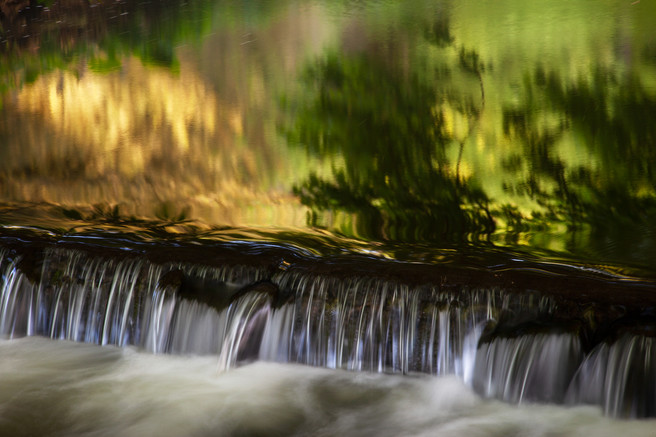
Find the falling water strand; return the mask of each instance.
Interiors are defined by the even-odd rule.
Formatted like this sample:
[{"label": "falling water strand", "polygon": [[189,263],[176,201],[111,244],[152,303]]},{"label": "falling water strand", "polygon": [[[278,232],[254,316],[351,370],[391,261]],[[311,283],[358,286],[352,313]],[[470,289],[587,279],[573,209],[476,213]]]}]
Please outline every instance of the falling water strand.
[{"label": "falling water strand", "polygon": [[476,390],[489,397],[495,397],[512,402],[536,401],[549,402],[562,402],[570,382],[583,357],[582,348],[577,336],[567,333],[557,334],[537,333],[508,338],[498,338],[491,342],[480,345],[476,356],[473,385]]},{"label": "falling water strand", "polygon": [[155,353],[193,353],[200,354],[217,353],[223,340],[221,315],[213,308],[177,296],[175,287],[159,285],[165,272],[177,269],[192,272],[196,278],[208,278],[226,284],[225,288],[238,287],[256,280],[262,275],[255,270],[240,267],[211,269],[173,264],[167,265],[152,264],[138,259],[116,260],[85,256],[80,252],[72,250],[46,250],[41,269],[41,280],[35,283],[26,277],[19,268],[21,257],[9,258],[6,252],[0,253],[0,264],[3,280],[0,290],[0,335],[13,338],[29,335],[40,335],[52,338],[120,346],[135,345]]},{"label": "falling water strand", "polygon": [[[328,277],[283,273],[276,279],[280,288],[295,296],[292,309],[286,306],[275,312],[284,311],[285,317],[271,317],[279,324],[284,322],[290,328],[288,337],[283,343],[287,361],[332,368],[393,373],[457,374],[464,377],[465,369],[471,373],[478,337],[490,312],[497,313],[505,308],[492,308],[494,301],[502,301],[505,306],[517,304],[513,300],[489,298],[504,293],[499,290],[465,290],[457,295],[442,292],[432,287],[410,288],[404,285],[372,278],[335,279]],[[267,332],[276,332],[274,342],[281,344],[279,327],[269,327]],[[281,355],[272,353],[269,346],[263,357],[281,359]],[[288,321],[292,312],[294,323]]]},{"label": "falling water strand", "polygon": [[241,297],[225,310],[224,320],[226,325],[224,341],[219,355],[218,366],[219,371],[225,371],[235,366],[238,361],[253,360],[259,357],[259,353],[264,332],[271,316],[271,296],[264,293],[253,293]]},{"label": "falling water strand", "polygon": [[588,403],[601,405],[607,415],[622,417],[652,417],[656,415],[656,373],[654,369],[656,362],[656,338],[637,335],[625,334],[612,343],[602,342],[595,347],[578,369],[567,394],[566,402],[572,404]]}]

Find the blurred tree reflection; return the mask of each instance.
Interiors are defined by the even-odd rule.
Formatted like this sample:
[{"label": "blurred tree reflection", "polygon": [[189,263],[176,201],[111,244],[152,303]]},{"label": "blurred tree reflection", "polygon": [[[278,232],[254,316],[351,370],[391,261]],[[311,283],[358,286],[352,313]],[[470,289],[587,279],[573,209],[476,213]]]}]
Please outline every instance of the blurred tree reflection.
[{"label": "blurred tree reflection", "polygon": [[[615,261],[630,262],[646,266],[653,266],[656,252],[656,127],[652,115],[656,113],[656,97],[650,95],[635,76],[618,77],[610,72],[598,70],[588,79],[568,83],[556,74],[538,67],[526,87],[526,96],[522,105],[504,110],[504,130],[508,136],[523,144],[524,150],[506,166],[509,174],[520,172],[524,175],[519,182],[508,185],[507,189],[530,196],[548,211],[549,221],[565,223],[571,233],[569,251],[604,257]],[[574,165],[559,156],[557,148],[560,138],[567,133],[583,146],[590,158],[582,164]],[[541,110],[548,110],[555,114],[560,122],[547,124],[539,116]]]},{"label": "blurred tree reflection", "polygon": [[[387,240],[456,242],[478,234],[486,235],[494,231],[494,222],[490,213],[487,196],[471,179],[459,178],[447,161],[446,147],[455,141],[445,128],[445,118],[439,103],[448,98],[458,102],[458,106],[469,116],[477,112],[479,108],[458,96],[449,96],[438,88],[439,79],[445,72],[422,76],[400,66],[403,62],[388,63],[385,59],[396,56],[395,48],[404,46],[403,41],[386,45],[385,57],[381,57],[378,51],[370,49],[345,56],[329,55],[306,70],[302,81],[312,90],[309,102],[298,111],[295,125],[288,133],[291,142],[305,146],[311,153],[326,157],[341,157],[345,164],[335,168],[331,178],[323,178],[315,173],[294,190],[302,202],[311,207],[310,226],[323,226],[323,211],[351,213],[354,221],[352,232],[362,237]],[[451,44],[448,28],[442,23],[431,27],[425,34],[439,46]],[[480,75],[477,54],[469,51],[466,58],[475,60],[467,64],[475,75]]]},{"label": "blurred tree reflection", "polygon": [[[656,191],[656,123],[652,123],[656,102],[634,75],[619,76],[600,69],[585,80],[565,80],[556,73],[538,67],[524,85],[519,104],[503,107],[502,129],[513,153],[505,152],[502,179],[507,196],[492,200],[483,180],[474,173],[460,174],[460,161],[485,107],[485,76],[490,73],[477,51],[457,46],[443,21],[416,35],[395,35],[394,41],[374,42],[360,50],[328,55],[306,69],[301,78],[309,97],[295,112],[295,123],[287,132],[289,141],[331,161],[334,169],[330,175],[314,173],[294,191],[311,210],[308,224],[372,239],[446,244],[467,241],[493,241],[504,246],[528,245],[530,250],[548,249],[554,240],[562,241],[567,252],[590,260],[648,266],[656,265]],[[457,111],[465,121],[464,138],[448,126],[447,108]],[[431,55],[410,48],[433,46]],[[530,199],[533,210],[518,200]]]}]

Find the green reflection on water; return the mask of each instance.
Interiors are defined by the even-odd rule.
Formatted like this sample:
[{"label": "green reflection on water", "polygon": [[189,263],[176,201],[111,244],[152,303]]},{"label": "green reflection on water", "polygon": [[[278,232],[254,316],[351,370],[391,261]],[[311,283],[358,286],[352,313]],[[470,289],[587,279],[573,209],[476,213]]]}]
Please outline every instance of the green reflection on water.
[{"label": "green reflection on water", "polygon": [[[628,49],[648,54],[624,33],[628,29],[642,35],[636,27],[618,25],[614,37],[591,41],[618,12],[618,5],[608,3],[591,26],[587,12],[598,5],[568,7],[562,2],[552,2],[543,15],[526,5],[504,11],[522,16],[497,47],[464,45],[443,15],[414,27],[430,30],[422,33],[410,31],[386,40],[372,32],[363,34],[358,49],[329,54],[307,68],[303,77],[310,97],[297,111],[294,125],[287,133],[292,142],[328,159],[337,155],[332,176],[323,178],[312,175],[294,190],[313,211],[307,224],[365,238],[446,245],[466,241],[491,242],[502,246],[554,250],[586,258],[653,266],[654,252],[654,155],[654,94],[641,81],[653,83],[653,70],[631,67],[641,64],[642,58],[625,60]],[[586,33],[564,57],[557,54],[573,35],[557,34],[561,26],[566,29],[584,22]],[[510,6],[483,2],[472,16],[480,17],[480,11]],[[504,42],[517,40],[516,30],[535,39],[504,47]],[[551,40],[545,53],[531,52],[526,45],[544,46],[544,39]],[[490,25],[478,22],[464,39],[475,40],[469,34]],[[495,57],[485,58],[478,50],[495,53]],[[468,22],[460,10],[461,28]],[[538,20],[552,20],[545,29]]]},{"label": "green reflection on water", "polygon": [[[339,156],[344,162],[329,179],[323,179],[313,174],[295,190],[303,202],[314,209],[309,223],[313,226],[324,224],[318,211],[340,211],[356,214],[351,229],[339,229],[365,238],[407,241],[450,241],[467,238],[469,233],[491,233],[495,228],[488,206],[488,197],[472,179],[461,178],[452,172],[444,150],[453,139],[446,131],[443,113],[437,105],[441,98],[433,81],[417,77],[394,66],[388,66],[374,55],[360,54],[346,58],[330,55],[306,72],[306,81],[316,92],[316,97],[300,110],[294,127],[289,134],[292,141],[306,146],[310,152],[326,157]],[[476,112],[476,108],[464,107],[463,112]]]},{"label": "green reflection on water", "polygon": [[[533,198],[548,212],[551,222],[562,221],[570,231],[568,250],[592,253],[613,250],[608,254],[619,260],[632,260],[638,263],[654,258],[656,245],[654,240],[656,205],[655,163],[656,125],[652,117],[656,108],[656,95],[650,95],[634,73],[619,77],[613,71],[597,70],[589,78],[566,82],[556,73],[538,68],[526,86],[526,97],[521,104],[504,112],[504,127],[507,134],[524,147],[508,162],[508,173],[516,178],[507,190]],[[565,147],[570,141],[582,144],[589,158],[588,162],[570,162],[559,152],[558,147]],[[536,117],[532,99],[538,99],[544,102],[543,106],[560,118],[562,123],[550,127]],[[530,225],[530,220],[520,220],[518,226]]]},{"label": "green reflection on water", "polygon": [[[280,229],[322,229],[351,238],[440,248],[476,244],[566,256],[597,263],[611,262],[656,268],[655,192],[656,34],[653,30],[654,2],[549,1],[538,4],[517,1],[225,2],[206,0],[150,4],[91,2],[89,9],[55,10],[42,23],[17,17],[3,21],[0,93],[6,101],[0,132],[3,136],[2,193],[4,202],[48,202],[74,212],[97,202],[96,210],[118,222],[126,218],[159,220],[163,222],[194,220],[216,227],[225,225]],[[79,113],[63,116],[62,108],[85,99],[65,100],[65,90],[86,85],[116,108],[105,116],[100,104],[79,105]],[[22,38],[27,31],[39,30],[39,37]],[[156,124],[151,117],[159,112],[167,114]],[[90,125],[91,138],[76,123]],[[48,72],[69,69],[71,75]]]}]

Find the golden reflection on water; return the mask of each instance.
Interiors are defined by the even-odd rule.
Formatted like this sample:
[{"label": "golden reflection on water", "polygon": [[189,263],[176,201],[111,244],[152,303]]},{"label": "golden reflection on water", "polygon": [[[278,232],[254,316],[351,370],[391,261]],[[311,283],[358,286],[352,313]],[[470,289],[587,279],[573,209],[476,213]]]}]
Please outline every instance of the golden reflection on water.
[{"label": "golden reflection on water", "polygon": [[[177,74],[165,69],[143,66],[137,59],[126,59],[120,72],[108,74],[94,74],[84,69],[77,72],[58,72],[40,77],[33,85],[25,87],[15,95],[13,110],[5,128],[10,132],[9,151],[13,157],[11,183],[4,183],[5,197],[30,201],[43,201],[70,205],[96,203],[123,204],[129,213],[143,215],[161,203],[172,203],[176,212],[193,207],[193,217],[213,222],[233,222],[253,204],[263,211],[262,222],[270,222],[272,212],[265,212],[268,206],[286,215],[285,221],[302,225],[304,217],[296,199],[289,195],[289,186],[267,191],[262,185],[262,168],[257,168],[255,150],[240,145],[243,129],[240,109],[218,99],[211,87],[183,62]],[[277,161],[264,170],[274,172],[286,162]],[[17,157],[22,157],[21,165],[17,165]],[[255,214],[248,219],[259,221]]]},{"label": "golden reflection on water", "polygon": [[[11,133],[18,138],[9,145],[16,148],[14,156],[24,156],[23,171],[16,170],[23,179],[20,184],[11,184],[11,188],[21,192],[5,193],[11,198],[70,204],[102,202],[121,203],[128,199],[139,209],[158,201],[178,203],[179,211],[192,204],[205,210],[206,215],[212,207],[229,210],[257,199],[262,202],[268,199],[259,192],[251,149],[236,147],[242,132],[240,111],[218,100],[215,94],[197,74],[183,64],[176,75],[165,69],[143,67],[136,59],[127,59],[121,72],[101,75],[88,72],[57,72],[41,77],[32,85],[24,88],[15,96],[16,124],[28,124]],[[30,177],[34,172],[42,178]]]},{"label": "golden reflection on water", "polygon": [[84,71],[81,77],[71,72],[59,72],[40,78],[34,85],[23,88],[17,95],[15,110],[44,122],[46,128],[67,139],[54,147],[61,151],[65,148],[82,151],[87,148],[95,157],[85,170],[86,177],[113,171],[131,177],[146,170],[146,163],[165,153],[185,155],[192,147],[200,151],[209,146],[209,138],[224,144],[240,128],[229,121],[235,116],[235,109],[219,104],[211,90],[192,72],[182,68],[177,78],[169,70],[143,67],[136,59],[126,59],[121,72],[116,74],[99,75]]},{"label": "golden reflection on water", "polygon": [[[317,22],[320,16],[316,8],[305,8],[284,14],[269,27],[246,33],[237,30],[208,37],[198,54],[190,47],[177,49],[179,65],[176,69],[144,65],[135,57],[122,58],[120,69],[99,75],[83,64],[40,76],[34,83],[23,87],[6,100],[0,123],[0,133],[6,144],[1,153],[10,158],[0,162],[0,194],[5,201],[47,202],[73,207],[92,204],[119,205],[121,214],[152,218],[191,218],[211,224],[303,227],[306,223],[306,209],[292,193],[292,184],[306,175],[310,158],[297,150],[289,150],[275,135],[275,114],[272,110],[279,90],[273,89],[271,76],[295,74],[307,51],[318,50],[325,33]],[[254,127],[259,133],[247,136],[245,131]],[[249,45],[242,44],[244,35],[248,35]],[[263,52],[268,59],[260,60]]]}]

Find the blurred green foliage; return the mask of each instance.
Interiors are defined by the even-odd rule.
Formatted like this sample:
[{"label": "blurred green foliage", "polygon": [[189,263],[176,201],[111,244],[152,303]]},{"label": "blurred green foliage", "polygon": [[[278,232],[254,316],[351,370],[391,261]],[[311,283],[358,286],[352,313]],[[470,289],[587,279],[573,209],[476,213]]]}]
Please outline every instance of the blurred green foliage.
[{"label": "blurred green foliage", "polygon": [[[362,50],[331,52],[308,64],[300,77],[306,90],[301,104],[284,100],[295,121],[285,130],[289,142],[333,163],[332,175],[313,174],[295,188],[295,192],[310,209],[308,225],[369,239],[447,245],[468,242],[488,242],[507,247],[523,246],[536,251],[550,247],[554,239],[561,240],[567,252],[587,259],[610,261],[649,267],[656,265],[656,125],[656,100],[633,74],[620,75],[596,65],[590,75],[579,79],[563,78],[557,70],[537,66],[519,89],[517,102],[500,107],[503,134],[514,152],[501,154],[505,195],[494,199],[487,190],[490,182],[475,174],[461,175],[459,170],[463,147],[469,146],[485,104],[485,81],[491,70],[476,50],[459,46],[443,18],[425,26],[425,32],[405,35],[406,40],[369,41]],[[470,123],[464,138],[447,127],[445,112],[450,107]],[[585,148],[580,162],[561,152],[564,142]],[[534,208],[518,207],[515,199],[527,198]],[[433,46],[432,51],[411,48]],[[469,87],[458,87],[456,83],[470,83]],[[478,80],[481,94],[474,90]]]},{"label": "blurred green foliage", "polygon": [[[611,72],[598,69],[587,79],[567,82],[556,73],[537,66],[535,73],[527,80],[523,104],[504,110],[504,129],[507,135],[523,146],[522,152],[515,157],[515,164],[508,166],[508,173],[521,176],[507,189],[530,196],[547,210],[551,221],[564,223],[572,233],[569,250],[593,256],[606,252],[616,261],[651,265],[656,256],[656,128],[652,114],[656,113],[656,96],[650,95],[635,75],[619,77]],[[558,140],[565,134],[572,135],[585,146],[585,152],[591,157],[586,164],[573,165],[557,153]],[[538,117],[541,111],[549,111],[557,115],[561,122],[555,126],[545,126]]]},{"label": "blurred green foliage", "polygon": [[[341,210],[356,216],[354,233],[361,237],[415,242],[420,241],[456,242],[469,238],[472,233],[487,235],[494,231],[495,225],[489,207],[489,199],[475,180],[457,177],[446,157],[446,147],[454,141],[445,128],[444,115],[437,102],[448,98],[458,103],[460,96],[444,96],[438,87],[439,78],[419,75],[365,52],[348,56],[328,55],[306,69],[302,81],[313,91],[307,103],[298,110],[295,124],[287,133],[292,143],[304,145],[312,154],[320,156],[340,156],[344,162],[343,167],[335,168],[333,178],[321,178],[314,174],[294,190],[303,203],[311,207],[310,225],[321,225],[321,211]],[[474,60],[467,64],[477,75],[479,70],[475,53],[468,51],[467,58]],[[469,112],[476,112],[476,107],[469,107]]]}]

